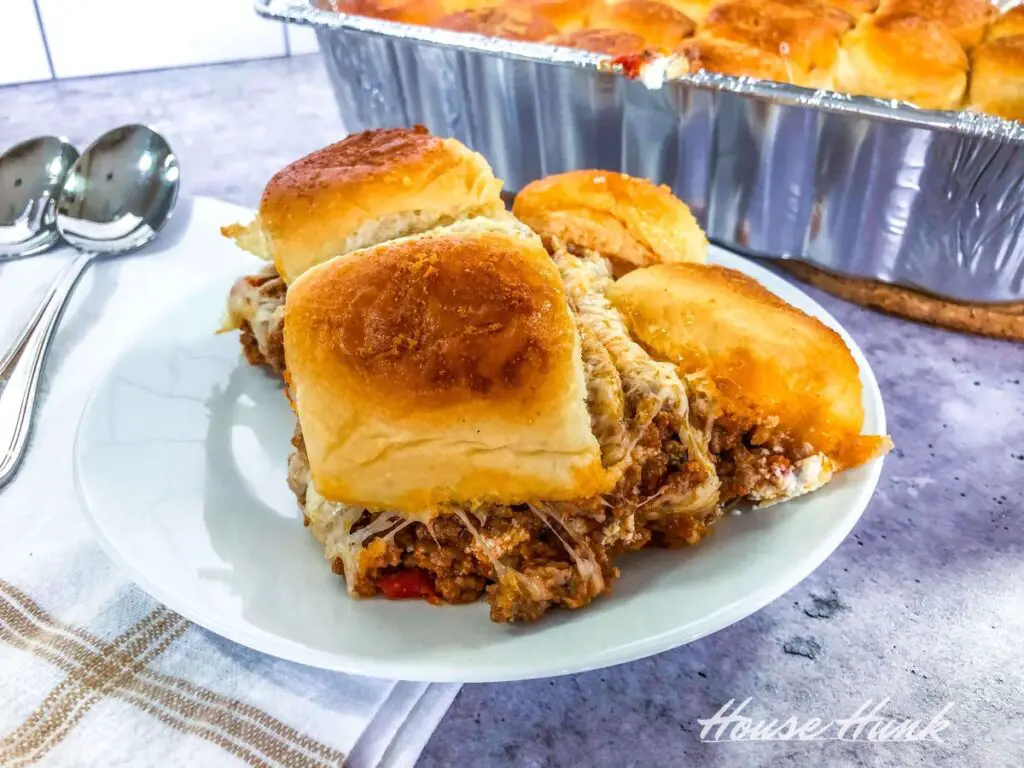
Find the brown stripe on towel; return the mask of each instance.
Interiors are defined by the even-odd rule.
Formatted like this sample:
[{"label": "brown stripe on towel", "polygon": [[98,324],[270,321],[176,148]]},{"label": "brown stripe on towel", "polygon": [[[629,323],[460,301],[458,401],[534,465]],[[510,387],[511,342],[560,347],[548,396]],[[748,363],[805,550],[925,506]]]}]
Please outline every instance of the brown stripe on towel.
[{"label": "brown stripe on towel", "polygon": [[257,708],[200,687],[185,680],[145,668],[192,626],[183,618],[163,607],[157,608],[109,644],[81,629],[58,622],[22,591],[0,579],[0,640],[41,657],[68,674],[24,723],[0,741],[0,765],[21,766],[39,761],[73,729],[95,704],[105,696],[126,701],[178,731],[203,737],[252,766],[296,766],[302,768],[329,768],[343,765],[344,754],[298,731]]},{"label": "brown stripe on towel", "polygon": [[96,650],[103,650],[106,645],[103,641],[80,628],[61,625],[54,621],[26,594],[10,583],[0,580],[0,593],[5,593],[18,603],[19,607],[26,613],[41,622],[55,627],[59,626],[61,631],[79,640],[83,644]]},{"label": "brown stripe on towel", "polygon": [[[102,652],[93,652],[86,657],[80,650],[69,653],[65,644],[49,645],[48,650],[63,654],[63,660],[56,665],[68,672],[67,677],[50,692],[39,707],[17,728],[0,741],[0,764],[12,767],[32,764],[61,742],[98,701],[133,677],[188,628],[185,620],[161,607],[119,637]],[[7,599],[0,607],[0,623],[14,629],[30,650],[45,658],[51,655],[37,652],[47,647],[48,640],[59,637],[64,626],[44,615],[46,624],[28,627],[18,620],[16,604]],[[0,596],[6,591],[4,582],[0,582]]]},{"label": "brown stripe on towel", "polygon": [[140,677],[146,682],[161,685],[171,689],[174,695],[189,697],[195,701],[187,705],[193,707],[205,707],[226,712],[243,720],[248,719],[269,733],[295,745],[322,759],[328,766],[340,765],[344,758],[343,753],[324,744],[294,729],[255,707],[199,687],[183,679],[159,674],[150,670],[146,670]]}]

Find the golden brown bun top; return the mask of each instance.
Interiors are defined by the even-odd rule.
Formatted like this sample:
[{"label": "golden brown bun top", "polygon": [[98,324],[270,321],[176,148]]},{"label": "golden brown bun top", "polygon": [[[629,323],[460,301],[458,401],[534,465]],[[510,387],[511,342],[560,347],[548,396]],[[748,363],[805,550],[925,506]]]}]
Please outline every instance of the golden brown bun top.
[{"label": "golden brown bun top", "polygon": [[823,0],[826,4],[842,11],[855,18],[874,12],[878,5],[878,0]]},{"label": "golden brown bun top", "polygon": [[490,9],[508,6],[499,0],[442,0],[443,5],[448,16],[468,10],[479,10]]},{"label": "golden brown bun top", "polygon": [[980,45],[972,51],[973,65],[970,90],[969,107],[974,110],[1013,120],[1024,121],[1024,34],[996,38]]},{"label": "golden brown bun top", "polygon": [[728,40],[756,48],[772,55],[777,55],[806,73],[829,69],[833,66],[839,45],[838,37],[852,26],[853,20],[848,14],[835,8],[810,1],[789,4],[773,0],[729,0],[714,7],[701,30],[703,36]]},{"label": "golden brown bun top", "polygon": [[578,49],[611,56],[623,56],[644,51],[648,46],[647,42],[638,35],[622,31],[606,29],[582,29],[573,32],[557,35],[546,40],[549,44]]},{"label": "golden brown bun top", "polygon": [[465,10],[449,15],[440,20],[436,26],[454,31],[474,33],[507,39],[531,42],[539,42],[548,37],[558,34],[557,28],[545,18],[527,9],[521,8],[480,8]]},{"label": "golden brown bun top", "polygon": [[480,213],[492,215],[505,209],[500,197],[501,186],[484,158],[455,140],[433,137],[422,127],[365,131],[297,160],[273,176],[264,190],[256,225],[280,274],[289,283],[309,267],[342,253],[402,234],[402,230],[421,231],[429,226]]},{"label": "golden brown bun top", "polygon": [[707,19],[719,24],[732,23],[747,29],[752,36],[759,30],[766,36],[778,35],[780,30],[791,30],[799,32],[802,28],[816,33],[823,29],[840,36],[854,26],[855,17],[835,5],[816,0],[727,0],[716,5]]},{"label": "golden brown bun top", "polygon": [[1024,36],[1024,5],[1019,5],[1008,10],[996,19],[989,29],[987,38],[990,40],[1002,37],[1019,35]]},{"label": "golden brown bun top", "polygon": [[946,26],[961,45],[967,48],[977,45],[982,39],[989,24],[997,15],[997,9],[987,0],[881,0],[877,13],[881,16],[910,14],[941,23]]},{"label": "golden brown bun top", "polygon": [[985,72],[988,77],[998,73],[1002,75],[1001,79],[1005,78],[1002,84],[1009,92],[1020,93],[1024,88],[1024,82],[1019,79],[1024,71],[1024,35],[1016,35],[996,38],[983,44],[974,50],[973,55],[975,69],[973,73],[976,77],[979,63],[983,61],[989,66],[993,67],[992,72]]},{"label": "golden brown bun top", "polygon": [[777,18],[789,17],[796,18],[814,18],[824,22],[839,36],[853,28],[857,20],[857,14],[846,9],[847,3],[858,7],[858,0],[747,0],[751,5],[761,9],[766,16]]},{"label": "golden brown bun top", "polygon": [[703,70],[738,77],[750,77],[781,82],[791,82],[792,70],[781,57],[768,54],[756,48],[727,40],[698,36],[683,43],[676,52],[688,60],[690,73],[695,73]]},{"label": "golden brown bun top", "polygon": [[591,431],[579,338],[558,271],[536,236],[517,222],[476,219],[335,258],[306,272],[288,291],[284,329],[286,358],[315,488],[328,499],[375,509],[395,509],[411,515],[447,503],[518,503],[588,497],[605,488],[609,478],[601,467],[599,446]]},{"label": "golden brown bun top", "polygon": [[357,15],[410,24],[429,25],[435,22],[446,13],[441,0],[322,0],[334,10],[343,13]]},{"label": "golden brown bun top", "polygon": [[511,8],[522,8],[536,13],[548,20],[562,33],[572,32],[587,26],[589,15],[597,0],[507,0],[501,5]]},{"label": "golden brown bun top", "polygon": [[599,5],[591,15],[589,24],[593,27],[623,31],[640,36],[652,47],[672,50],[695,31],[695,23],[680,11],[665,3],[654,0],[623,0],[613,5]]},{"label": "golden brown bun top", "polygon": [[696,24],[702,23],[710,11],[720,0],[662,0],[665,4],[669,5],[684,14]]},{"label": "golden brown bun top", "polygon": [[861,24],[844,39],[843,46],[852,64],[850,74],[845,78],[841,74],[838,85],[852,93],[909,101],[925,108],[951,109],[958,106],[964,91],[968,61],[966,53],[948,28],[941,24],[915,15],[904,14],[873,17]]},{"label": "golden brown bun top", "polygon": [[515,197],[512,214],[544,238],[556,238],[567,245],[598,252],[611,260],[615,274],[622,274],[638,266],[671,261],[705,261],[708,242],[688,207],[665,186],[657,186],[646,180],[611,171],[581,170],[550,176],[529,184]]},{"label": "golden brown bun top", "polygon": [[635,337],[658,358],[670,361],[687,374],[709,376],[717,393],[724,423],[743,431],[755,426],[767,426],[776,435],[810,443],[816,451],[826,453],[843,467],[855,466],[887,450],[889,439],[862,435],[864,415],[858,366],[840,336],[822,323],[779,299],[756,281],[740,272],[717,266],[690,264],[665,264],[635,271],[613,284],[608,297],[625,317]]},{"label": "golden brown bun top", "polygon": [[[550,359],[572,341],[566,327],[560,286],[545,269],[523,270],[521,246],[498,229],[455,236],[425,235],[406,238],[333,261],[308,279],[294,284],[296,300],[289,308],[289,318],[298,319],[325,346],[324,353],[344,362],[345,374],[365,382],[385,402],[400,408],[440,408],[486,396],[493,402],[519,399],[524,392],[532,392],[545,377]],[[527,255],[540,258],[536,247]]]}]

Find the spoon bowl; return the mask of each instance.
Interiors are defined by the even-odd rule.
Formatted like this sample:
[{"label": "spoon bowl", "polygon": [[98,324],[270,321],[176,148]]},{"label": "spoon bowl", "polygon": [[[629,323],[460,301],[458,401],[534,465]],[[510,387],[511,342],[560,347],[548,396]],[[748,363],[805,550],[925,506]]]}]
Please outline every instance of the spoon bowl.
[{"label": "spoon bowl", "polygon": [[51,247],[60,237],[56,227],[55,205],[57,197],[72,166],[79,157],[77,150],[65,139],[51,136],[29,139],[13,147],[0,156],[0,259],[15,258],[41,253]]},{"label": "spoon bowl", "polygon": [[92,144],[70,170],[57,201],[55,225],[66,241],[78,249],[98,254],[122,253],[136,249],[149,242],[169,220],[177,198],[179,183],[179,167],[176,157],[165,139],[158,133],[143,125],[128,125],[110,131]]},{"label": "spoon bowl", "polygon": [[7,374],[7,383],[0,392],[0,488],[13,477],[23,456],[34,412],[34,404],[45,356],[64,309],[78,279],[97,257],[128,253],[145,245],[162,229],[172,214],[179,190],[179,163],[164,137],[144,125],[130,125],[112,130],[93,143],[74,163],[56,200],[55,228],[68,243],[81,251],[61,274],[35,315],[31,332],[0,360],[0,371]]}]

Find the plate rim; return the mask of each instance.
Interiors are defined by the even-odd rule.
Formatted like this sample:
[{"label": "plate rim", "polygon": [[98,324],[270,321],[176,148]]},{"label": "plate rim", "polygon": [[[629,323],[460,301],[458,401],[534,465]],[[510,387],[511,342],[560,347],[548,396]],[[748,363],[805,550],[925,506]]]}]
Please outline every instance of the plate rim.
[{"label": "plate rim", "polygon": [[[266,631],[257,633],[196,608],[131,564],[103,530],[92,507],[82,478],[82,433],[101,393],[105,390],[112,372],[136,349],[140,340],[188,301],[227,277],[217,272],[206,283],[182,297],[130,339],[90,391],[75,427],[72,459],[74,489],[90,530],[104,552],[133,583],[154,599],[200,627],[251,650],[306,666],[357,675],[424,682],[488,683],[538,679],[581,673],[632,662],[686,645],[724,629],[756,613],[800,584],[836,551],[861,518],[877,488],[884,460],[881,456],[858,470],[864,472],[849,512],[814,547],[813,552],[781,578],[767,580],[761,588],[688,624],[584,656],[578,664],[536,662],[528,667],[505,668],[493,663],[464,668],[457,662],[435,660],[420,665],[414,652],[408,658],[382,660],[298,646],[295,641]],[[815,307],[819,319],[839,334],[857,362],[865,396],[875,414],[878,434],[886,434],[886,417],[883,398],[873,370],[861,348],[834,316],[810,295],[754,261],[714,245],[709,245],[709,261],[720,255],[743,262],[744,271],[774,293],[773,286],[781,284]]]}]

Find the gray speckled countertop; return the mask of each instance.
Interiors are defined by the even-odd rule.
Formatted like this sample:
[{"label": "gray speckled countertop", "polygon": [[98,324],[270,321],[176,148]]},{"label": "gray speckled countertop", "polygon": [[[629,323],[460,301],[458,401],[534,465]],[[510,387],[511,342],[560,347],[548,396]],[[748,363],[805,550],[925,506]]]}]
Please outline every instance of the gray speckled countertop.
[{"label": "gray speckled countertop", "polygon": [[[809,289],[851,332],[869,357],[881,383],[896,451],[886,462],[879,490],[854,532],[812,576],[764,610],[706,639],[643,661],[577,676],[510,684],[465,686],[422,756],[422,765],[688,765],[765,766],[802,765],[1024,766],[1024,488],[1024,347],[934,330],[862,310]],[[0,89],[0,146],[40,133],[63,132],[81,146],[115,123],[142,120],[167,132],[181,159],[186,191],[254,206],[268,175],[302,154],[337,139],[344,131],[318,58],[306,57]],[[844,718],[867,700],[891,699],[886,715],[928,719],[949,702],[944,744],[843,742],[700,743],[698,719],[711,716],[729,699],[753,698],[747,713],[759,718]]]}]

